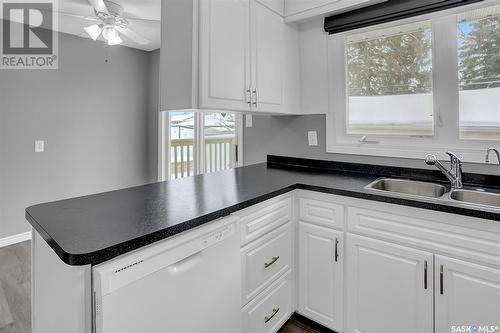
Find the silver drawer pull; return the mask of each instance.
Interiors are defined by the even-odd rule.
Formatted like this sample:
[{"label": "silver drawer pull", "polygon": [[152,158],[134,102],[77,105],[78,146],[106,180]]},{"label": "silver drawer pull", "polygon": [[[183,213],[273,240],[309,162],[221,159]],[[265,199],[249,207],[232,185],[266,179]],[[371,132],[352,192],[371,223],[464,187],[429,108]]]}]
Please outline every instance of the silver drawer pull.
[{"label": "silver drawer pull", "polygon": [[277,260],[279,260],[280,257],[278,256],[274,256],[276,257],[273,257],[271,261],[268,263],[264,263],[264,267],[267,268],[274,264]]},{"label": "silver drawer pull", "polygon": [[264,322],[267,323],[279,312],[280,308],[274,308],[272,314],[268,317],[267,315],[264,319]]}]

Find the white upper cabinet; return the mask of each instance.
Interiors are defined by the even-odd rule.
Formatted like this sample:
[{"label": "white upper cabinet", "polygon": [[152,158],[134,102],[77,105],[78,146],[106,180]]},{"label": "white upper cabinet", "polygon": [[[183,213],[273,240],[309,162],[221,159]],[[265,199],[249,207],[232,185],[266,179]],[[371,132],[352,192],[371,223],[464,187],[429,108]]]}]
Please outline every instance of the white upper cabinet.
[{"label": "white upper cabinet", "polygon": [[492,332],[495,330],[482,330],[481,326],[495,327],[500,326],[500,270],[441,256],[436,256],[435,279],[436,333],[450,332],[453,326],[478,326],[471,332]]},{"label": "white upper cabinet", "polygon": [[433,287],[432,272],[433,254],[423,251],[355,235],[347,235],[347,273],[345,277],[347,288],[347,323],[346,332],[351,333],[361,332],[366,333],[376,333],[380,332],[393,333],[409,332],[420,333],[433,333]]},{"label": "white upper cabinet", "polygon": [[[199,93],[200,98],[199,105],[200,109],[217,109],[238,111],[276,113],[300,113],[300,100],[296,100],[296,96],[300,96],[300,74],[298,29],[289,28],[283,21],[283,1],[275,0],[205,0],[200,2],[199,53],[200,76]],[[291,57],[285,56],[288,50],[294,51]],[[291,101],[284,101],[287,97]]]},{"label": "white upper cabinet", "polygon": [[256,1],[251,1],[251,54],[252,84],[251,88],[252,98],[252,109],[259,111],[274,112],[278,113],[282,111],[283,99],[283,73],[284,51],[284,23],[282,17],[269,8]]},{"label": "white upper cabinet", "polygon": [[328,14],[338,13],[347,11],[385,1],[383,0],[285,0],[285,20],[288,22],[303,20],[317,16]]},{"label": "white upper cabinet", "polygon": [[209,0],[200,2],[200,51],[200,107],[212,109],[225,109],[247,111],[249,107],[250,92],[248,91],[250,86],[250,65],[249,42],[250,35],[249,26],[249,2],[244,0]]}]

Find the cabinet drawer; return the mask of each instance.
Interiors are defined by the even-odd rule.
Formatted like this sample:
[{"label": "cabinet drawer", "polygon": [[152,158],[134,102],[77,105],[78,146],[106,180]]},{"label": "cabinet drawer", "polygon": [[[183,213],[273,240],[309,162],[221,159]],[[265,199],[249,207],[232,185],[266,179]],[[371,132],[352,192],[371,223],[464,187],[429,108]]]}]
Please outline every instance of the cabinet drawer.
[{"label": "cabinet drawer", "polygon": [[[344,206],[324,200],[312,198],[298,197],[299,218],[301,221],[308,222],[327,227],[332,227],[340,229],[343,229],[344,221]],[[318,196],[319,199],[322,196]],[[328,199],[325,196],[324,199]]]},{"label": "cabinet drawer", "polygon": [[[478,229],[485,220],[456,215],[439,213],[408,207],[398,207],[391,205],[370,205],[374,208],[367,209],[359,207],[347,207],[348,231],[355,233],[428,249],[437,253],[445,253],[494,265],[500,267],[500,245],[498,241],[500,233],[494,230],[488,231]],[[385,208],[383,212],[375,208]],[[471,225],[465,228],[464,225]],[[476,223],[478,228],[474,228]]]},{"label": "cabinet drawer", "polygon": [[233,215],[240,217],[241,229],[241,237],[242,245],[249,243],[279,226],[290,221],[292,212],[291,205],[291,195],[287,195],[274,198],[234,213]]},{"label": "cabinet drawer", "polygon": [[260,295],[243,309],[243,331],[246,333],[272,333],[277,332],[280,327],[288,320],[292,313],[291,305],[292,299],[292,291],[291,274],[288,272],[268,288]]},{"label": "cabinet drawer", "polygon": [[292,248],[291,235],[291,224],[290,222],[256,241],[241,250],[242,262],[242,305],[246,304],[269,285],[271,282],[290,269],[291,265]]}]

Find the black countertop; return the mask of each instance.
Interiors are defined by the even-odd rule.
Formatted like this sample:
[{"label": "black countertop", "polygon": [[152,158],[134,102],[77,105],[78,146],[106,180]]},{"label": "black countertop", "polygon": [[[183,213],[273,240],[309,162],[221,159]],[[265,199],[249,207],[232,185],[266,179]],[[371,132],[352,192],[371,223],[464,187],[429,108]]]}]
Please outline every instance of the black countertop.
[{"label": "black countertop", "polygon": [[[298,188],[365,199],[404,205],[481,218],[500,221],[500,212],[473,207],[467,207],[447,201],[439,202],[417,198],[399,198],[378,194],[364,188],[379,177],[395,177],[439,181],[445,181],[440,172],[423,170],[369,165],[360,165],[269,156],[267,163],[253,165],[222,172],[151,184],[87,196],[32,206],[26,209],[26,218],[63,261],[70,265],[98,264],[130,251],[188,230],[252,205]],[[500,177],[466,174],[463,179],[470,184],[499,184]]]}]

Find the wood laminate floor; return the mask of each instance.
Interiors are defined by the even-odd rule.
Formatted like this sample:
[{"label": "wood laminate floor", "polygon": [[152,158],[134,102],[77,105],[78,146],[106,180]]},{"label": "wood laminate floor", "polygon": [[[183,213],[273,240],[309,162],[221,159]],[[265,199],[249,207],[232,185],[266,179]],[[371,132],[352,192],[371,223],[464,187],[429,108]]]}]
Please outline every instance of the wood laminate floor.
[{"label": "wood laminate floor", "polygon": [[294,316],[286,323],[286,325],[279,330],[278,333],[329,333],[333,331],[327,330],[328,329],[323,330],[315,325],[315,327],[310,326],[305,322]]},{"label": "wood laminate floor", "polygon": [[26,333],[31,331],[31,249],[31,245],[30,241],[24,242],[0,248],[0,333]]}]

